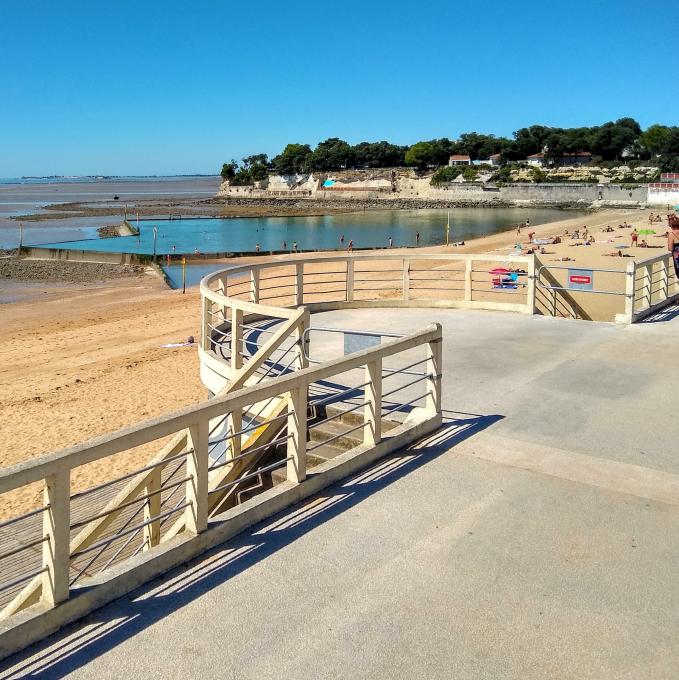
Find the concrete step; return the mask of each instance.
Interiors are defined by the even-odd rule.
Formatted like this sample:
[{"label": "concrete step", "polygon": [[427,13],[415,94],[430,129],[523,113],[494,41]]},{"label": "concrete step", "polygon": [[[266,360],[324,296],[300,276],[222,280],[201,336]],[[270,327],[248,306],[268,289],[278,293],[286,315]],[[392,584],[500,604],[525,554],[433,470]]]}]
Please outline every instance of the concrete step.
[{"label": "concrete step", "polygon": [[360,444],[363,440],[363,435],[362,426],[352,432],[347,431],[361,425],[362,423],[351,425],[338,419],[330,421],[322,422],[317,425],[310,424],[309,435],[310,442],[317,443],[332,440],[331,445],[347,450]]},{"label": "concrete step", "polygon": [[[358,428],[351,432],[346,431],[363,424],[363,413],[361,409],[346,413],[342,407],[327,405],[309,411],[308,449],[314,448],[307,455],[307,468],[311,469],[363,443],[363,430]],[[249,490],[241,492],[241,502],[246,499],[266,489],[286,481],[286,468],[282,467],[263,475],[262,485],[256,481],[251,482]],[[286,446],[282,444],[267,452],[266,456],[259,462],[260,467],[285,457]],[[387,432],[401,423],[383,418],[382,423],[383,434]],[[329,416],[334,420],[324,422]],[[315,423],[321,423],[313,427]]]},{"label": "concrete step", "polygon": [[[364,422],[364,417],[362,409],[355,409],[357,410],[347,412],[344,408],[331,405],[325,406],[325,417],[332,417],[341,413],[341,415],[334,420],[343,422],[349,425],[357,425]],[[386,432],[394,428],[400,424],[399,422],[382,418],[382,431]]]}]

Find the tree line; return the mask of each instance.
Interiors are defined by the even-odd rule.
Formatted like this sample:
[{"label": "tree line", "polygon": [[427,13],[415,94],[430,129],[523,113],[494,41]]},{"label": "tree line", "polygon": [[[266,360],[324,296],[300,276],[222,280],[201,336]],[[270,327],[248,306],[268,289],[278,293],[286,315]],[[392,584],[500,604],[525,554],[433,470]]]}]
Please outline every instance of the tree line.
[{"label": "tree line", "polygon": [[286,145],[282,152],[271,159],[265,154],[257,154],[243,158],[240,163],[234,160],[223,165],[221,175],[233,184],[248,184],[265,179],[269,172],[286,175],[355,168],[411,167],[423,170],[447,165],[449,157],[454,154],[469,155],[473,161],[487,159],[492,155],[499,154],[502,164],[523,160],[533,154],[544,152],[547,161],[555,161],[565,154],[584,151],[592,153],[594,163],[628,160],[651,160],[666,172],[679,172],[679,127],[654,124],[644,130],[633,118],[621,118],[598,126],[571,128],[562,128],[534,125],[516,130],[511,138],[473,132],[463,133],[456,141],[445,138],[420,141],[408,146],[396,145],[386,141],[358,143],[354,146],[339,138],[331,138],[321,142],[313,149],[308,144],[294,143]]}]

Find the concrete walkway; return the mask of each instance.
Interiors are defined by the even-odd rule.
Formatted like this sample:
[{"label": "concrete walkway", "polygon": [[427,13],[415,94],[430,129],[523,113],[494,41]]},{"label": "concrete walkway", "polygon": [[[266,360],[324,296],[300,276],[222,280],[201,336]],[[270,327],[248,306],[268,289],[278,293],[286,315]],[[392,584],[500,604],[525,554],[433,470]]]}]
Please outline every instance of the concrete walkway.
[{"label": "concrete walkway", "polygon": [[93,614],[87,621],[4,665],[0,677],[89,678],[150,677],[255,678],[615,678],[675,678],[679,654],[679,588],[675,583],[679,549],[679,470],[675,397],[679,380],[679,317],[674,309],[657,321],[629,327],[495,313],[421,310],[367,310],[316,315],[314,325],[406,332],[436,320],[444,325],[444,429],[415,449],[385,459],[372,469],[267,522],[197,562]]}]

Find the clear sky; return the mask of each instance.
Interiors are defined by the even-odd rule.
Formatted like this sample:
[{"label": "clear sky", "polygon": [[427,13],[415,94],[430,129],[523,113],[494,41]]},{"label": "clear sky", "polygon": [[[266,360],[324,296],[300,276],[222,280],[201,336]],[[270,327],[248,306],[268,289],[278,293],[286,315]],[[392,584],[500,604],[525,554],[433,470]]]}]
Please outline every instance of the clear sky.
[{"label": "clear sky", "polygon": [[590,125],[632,115],[645,127],[655,122],[679,125],[679,82],[677,42],[679,3],[668,0],[473,1],[395,0],[342,0],[338,2],[273,2],[269,0],[114,0],[0,0],[0,177],[52,174],[158,174],[218,172],[223,161],[262,151],[274,155],[289,141],[314,144],[333,135],[353,142],[384,139],[402,144],[469,131],[509,135],[518,128],[535,123],[559,126]]}]

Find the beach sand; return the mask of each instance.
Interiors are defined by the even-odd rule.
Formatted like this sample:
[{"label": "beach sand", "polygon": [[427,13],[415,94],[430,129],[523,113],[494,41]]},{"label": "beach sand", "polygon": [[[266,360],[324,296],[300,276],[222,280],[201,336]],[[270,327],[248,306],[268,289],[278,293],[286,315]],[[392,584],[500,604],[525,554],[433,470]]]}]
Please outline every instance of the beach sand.
[{"label": "beach sand", "polygon": [[[200,382],[196,346],[162,350],[161,345],[185,340],[189,335],[198,336],[200,317],[199,295],[195,289],[184,294],[168,290],[157,277],[148,276],[96,284],[70,286],[42,284],[40,292],[31,286],[32,300],[1,305],[3,322],[0,328],[0,411],[4,445],[0,451],[0,465],[7,466],[65,447],[206,398],[206,391]],[[141,464],[157,449],[157,445],[128,454],[110,457],[98,465],[88,465],[75,471],[72,480],[74,490],[85,488]],[[29,509],[39,500],[40,489],[36,488],[4,495],[0,507],[0,517],[10,516],[20,509]]]},{"label": "beach sand", "polygon": [[[15,301],[1,306],[3,322],[0,328],[0,410],[4,446],[0,452],[0,465],[8,466],[100,435],[207,398],[207,393],[200,381],[196,346],[164,349],[160,345],[199,336],[200,312],[198,288],[189,289],[185,295],[168,289],[157,277],[147,276],[90,284],[27,284],[23,291],[13,283]],[[569,218],[567,211],[559,222],[531,228],[537,238],[546,238],[588,225],[597,242],[594,246],[572,247],[568,238],[559,246],[545,246],[550,254],[541,256],[546,263],[563,256],[574,257],[573,266],[593,266],[624,269],[627,258],[602,257],[618,242],[629,242],[629,230],[616,229],[622,222],[648,229],[648,210],[625,210],[594,213],[585,217]],[[75,492],[142,466],[160,448],[158,443],[75,470],[71,479]],[[421,252],[490,252],[502,257],[513,251],[517,238],[516,232],[505,232],[467,242],[465,246],[422,248]],[[38,486],[4,495],[0,508],[0,519],[35,507],[41,497]],[[653,245],[664,245],[665,221],[652,226],[660,236],[644,237]],[[625,249],[639,259],[665,252],[660,249]],[[225,261],[225,266],[247,263],[247,258]],[[614,243],[600,243],[604,236],[616,237]],[[601,231],[609,224],[615,229],[609,236]],[[520,239],[526,247],[527,233],[523,229]],[[281,264],[289,262],[289,256],[277,256]]]}]

